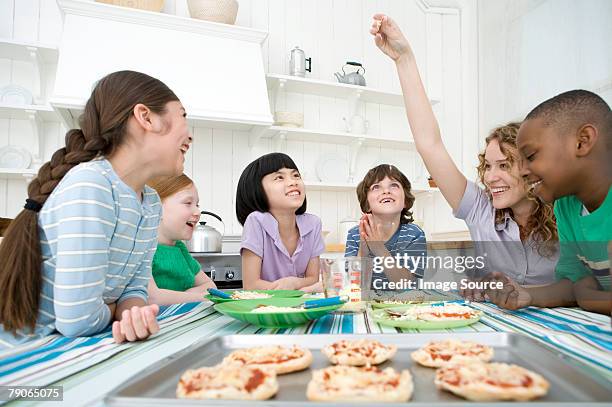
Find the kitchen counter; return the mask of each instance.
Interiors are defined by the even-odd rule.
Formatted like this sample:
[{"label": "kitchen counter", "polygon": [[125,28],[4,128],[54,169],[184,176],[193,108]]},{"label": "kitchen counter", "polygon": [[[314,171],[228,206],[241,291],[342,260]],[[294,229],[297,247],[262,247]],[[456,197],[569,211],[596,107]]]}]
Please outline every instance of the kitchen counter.
[{"label": "kitchen counter", "polygon": [[[374,322],[367,312],[352,314],[331,314],[309,324],[289,329],[263,329],[237,321],[213,311],[211,303],[177,305],[165,312],[173,310],[178,314],[166,319],[160,334],[144,342],[118,346],[107,340],[104,346],[117,352],[104,360],[54,383],[64,387],[64,404],[72,406],[83,405],[103,405],[103,399],[108,392],[145,368],[199,341],[232,334],[324,334],[355,333],[376,335],[380,333],[407,334],[419,333],[417,330],[399,330],[381,326]],[[612,381],[612,363],[610,317],[571,308],[541,309],[531,308],[527,311],[507,312],[489,304],[471,303],[474,307],[483,310],[485,314],[480,322],[467,327],[429,332],[517,332],[533,337],[559,354],[570,363],[574,364],[605,381]],[[94,353],[95,346],[90,355],[86,355],[86,361],[105,356],[104,352]],[[182,315],[181,307],[190,310]],[[80,358],[76,358],[74,363],[83,363]],[[55,373],[46,373],[61,375],[61,369]]]}]

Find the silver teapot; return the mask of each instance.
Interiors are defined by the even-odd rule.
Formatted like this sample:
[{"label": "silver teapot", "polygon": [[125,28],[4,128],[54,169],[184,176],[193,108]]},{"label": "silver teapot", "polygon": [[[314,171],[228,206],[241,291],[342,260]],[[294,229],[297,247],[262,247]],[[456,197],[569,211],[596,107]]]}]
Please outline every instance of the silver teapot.
[{"label": "silver teapot", "polygon": [[[361,63],[347,61],[345,65],[342,68],[342,75],[338,72],[334,73],[335,76],[340,83],[350,84],[353,85],[366,86],[366,81],[364,75],[359,71],[363,69],[363,73],[365,73],[365,69]],[[345,68],[347,65],[352,66],[357,66],[357,71],[346,74]]]},{"label": "silver teapot", "polygon": [[[206,222],[200,221],[198,225],[196,226],[191,239],[187,243],[188,250],[191,252],[202,253],[220,253],[222,250],[222,239],[223,235],[213,227],[206,225]],[[201,215],[209,215],[219,220],[223,225],[224,230],[225,228],[224,223],[220,216],[208,211],[201,211]]]}]

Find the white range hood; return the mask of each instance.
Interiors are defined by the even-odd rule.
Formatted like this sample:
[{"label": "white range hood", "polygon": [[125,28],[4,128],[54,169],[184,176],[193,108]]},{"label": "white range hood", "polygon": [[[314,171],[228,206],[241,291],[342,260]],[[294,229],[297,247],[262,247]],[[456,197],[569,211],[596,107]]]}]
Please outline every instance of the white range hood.
[{"label": "white range hood", "polygon": [[133,70],[143,72],[160,79],[170,87],[182,101],[194,126],[228,128],[256,132],[272,124],[261,47],[268,33],[243,27],[214,23],[188,18],[115,6],[88,1],[70,0],[57,0],[63,15],[63,33],[59,49],[59,56],[54,91],[49,103],[60,112],[67,125],[74,126],[96,81],[108,73],[120,70]]}]

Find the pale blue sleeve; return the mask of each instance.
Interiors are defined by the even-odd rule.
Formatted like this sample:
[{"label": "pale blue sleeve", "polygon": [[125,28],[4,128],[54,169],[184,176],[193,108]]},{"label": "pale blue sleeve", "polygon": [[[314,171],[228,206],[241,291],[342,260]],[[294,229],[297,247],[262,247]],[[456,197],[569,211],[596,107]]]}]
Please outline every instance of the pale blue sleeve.
[{"label": "pale blue sleeve", "polygon": [[44,229],[47,240],[41,244],[56,245],[56,257],[44,261],[55,261],[55,275],[53,281],[47,281],[53,285],[53,307],[56,329],[62,334],[69,337],[86,336],[101,332],[108,326],[111,320],[110,310],[103,301],[109,258],[109,248],[116,222],[116,217],[111,185],[104,176],[91,170],[83,170],[69,174],[60,185],[58,191],[52,195],[39,215],[39,224]]}]

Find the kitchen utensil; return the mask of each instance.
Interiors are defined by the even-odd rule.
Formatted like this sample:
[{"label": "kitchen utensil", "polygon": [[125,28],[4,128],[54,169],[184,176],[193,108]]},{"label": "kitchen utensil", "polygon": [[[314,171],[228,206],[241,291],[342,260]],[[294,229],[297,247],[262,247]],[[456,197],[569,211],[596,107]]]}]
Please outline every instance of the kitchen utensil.
[{"label": "kitchen utensil", "polygon": [[[190,252],[201,253],[220,253],[222,250],[222,239],[223,235],[214,228],[205,224],[207,222],[201,221],[195,228],[191,240],[187,241],[187,246]],[[223,221],[220,216],[208,211],[201,211],[201,215],[209,215],[219,220],[223,225],[224,231],[225,233],[225,226]]]},{"label": "kitchen utensil", "polygon": [[[289,67],[290,75],[294,76],[305,77],[305,71],[312,72],[312,58],[306,58],[305,53],[299,46],[295,46],[295,48],[291,50],[290,55],[291,55]],[[306,67],[306,62],[308,62],[308,67]]]},{"label": "kitchen utensil", "polygon": [[294,128],[303,127],[304,121],[304,117],[303,113],[299,112],[281,111],[276,111],[275,114],[275,125],[286,127],[292,127]]},{"label": "kitchen utensil", "polygon": [[369,127],[369,121],[365,120],[362,116],[358,115],[353,115],[349,121],[343,117],[343,121],[345,122],[345,128],[348,133],[359,134],[366,134]]},{"label": "kitchen utensil", "polygon": [[208,288],[207,291],[213,296],[215,296],[223,299],[227,299],[231,300],[232,299],[231,295],[224,292],[220,290],[213,288]]},{"label": "kitchen utensil", "polygon": [[27,89],[21,86],[17,85],[6,85],[0,89],[0,103],[8,105],[15,105],[19,106],[24,105],[31,105],[33,101],[32,93]]},{"label": "kitchen utensil", "polygon": [[26,169],[30,166],[32,159],[31,154],[25,149],[21,147],[17,146],[10,145],[0,148],[0,168],[21,169]]},{"label": "kitchen utensil", "polygon": [[187,0],[189,11],[192,18],[214,22],[228,24],[235,24],[239,5],[236,0]]},{"label": "kitchen utensil", "polygon": [[365,303],[362,299],[361,292],[362,273],[366,260],[359,257],[321,257],[320,261],[324,292],[326,298],[341,296],[348,296],[348,303],[341,308],[340,311],[358,312],[365,309]]},{"label": "kitchen utensil", "polygon": [[308,300],[300,305],[292,306],[292,308],[309,309],[317,308],[334,305],[342,305],[348,301],[348,296],[337,296],[333,297],[319,299]]},{"label": "kitchen utensil", "polygon": [[[338,72],[334,73],[335,76],[340,83],[350,84],[353,85],[366,86],[366,81],[364,75],[360,72],[362,69],[365,74],[365,69],[361,63],[348,61],[342,68],[342,75]],[[346,65],[357,67],[357,71],[346,74],[345,69]]]},{"label": "kitchen utensil", "polygon": [[163,9],[165,0],[96,0],[97,2],[109,4],[119,6],[132,8],[150,11],[159,12]]},{"label": "kitchen utensil", "polygon": [[349,175],[349,164],[347,160],[336,153],[327,153],[320,156],[315,165],[317,176],[320,181],[327,182],[347,182]]},{"label": "kitchen utensil", "polygon": [[341,307],[341,304],[331,305],[309,309],[300,309],[290,312],[261,312],[253,313],[252,310],[263,305],[264,306],[290,307],[301,306],[306,300],[301,298],[268,298],[270,299],[236,301],[216,304],[213,309],[223,314],[247,323],[266,328],[282,328],[302,325],[311,320],[317,319]]},{"label": "kitchen utensil", "polygon": [[[502,332],[400,333],[370,334],[368,338],[377,340],[386,345],[396,345],[398,349],[396,355],[382,366],[397,370],[410,369],[414,380],[414,394],[411,402],[392,405],[408,407],[413,404],[421,407],[452,406],[481,406],[494,404],[469,402],[436,388],[434,381],[436,369],[421,366],[412,360],[411,353],[432,341],[454,340],[475,342],[492,347],[494,351],[493,362],[517,364],[544,376],[550,383],[549,394],[534,402],[495,402],[496,406],[558,405],[563,406],[609,405],[611,397],[609,382],[581,363],[523,334]],[[333,403],[311,403],[306,399],[306,388],[314,370],[330,366],[329,360],[320,350],[339,340],[359,340],[365,338],[364,334],[338,334],[334,329],[333,334],[254,334],[225,335],[197,342],[144,369],[109,393],[104,404],[111,407],[156,406],[183,406],[190,403],[217,403],[215,400],[201,401],[180,399],[176,398],[176,386],[181,375],[187,370],[207,366],[215,366],[233,351],[258,346],[279,345],[289,347],[296,345],[309,349],[313,357],[312,365],[303,371],[277,376],[280,390],[276,397],[263,402],[251,402],[252,405],[260,404],[272,407],[293,407],[311,405],[329,406]],[[240,400],[223,400],[217,404],[235,406],[247,404]],[[333,402],[336,407],[348,407],[367,404],[351,402]],[[342,326],[348,321],[343,317]],[[374,331],[379,332],[377,327],[372,327]],[[352,320],[348,326],[352,327]]]},{"label": "kitchen utensil", "polygon": [[[244,291],[249,291],[253,292],[269,294],[274,298],[296,298],[304,296],[304,292],[300,290],[241,290]],[[235,299],[230,296],[229,298],[221,297],[215,295],[211,292],[212,293],[204,297],[215,303],[220,303],[234,301],[249,301],[244,299]],[[225,295],[230,295],[228,294],[222,291]]]}]

